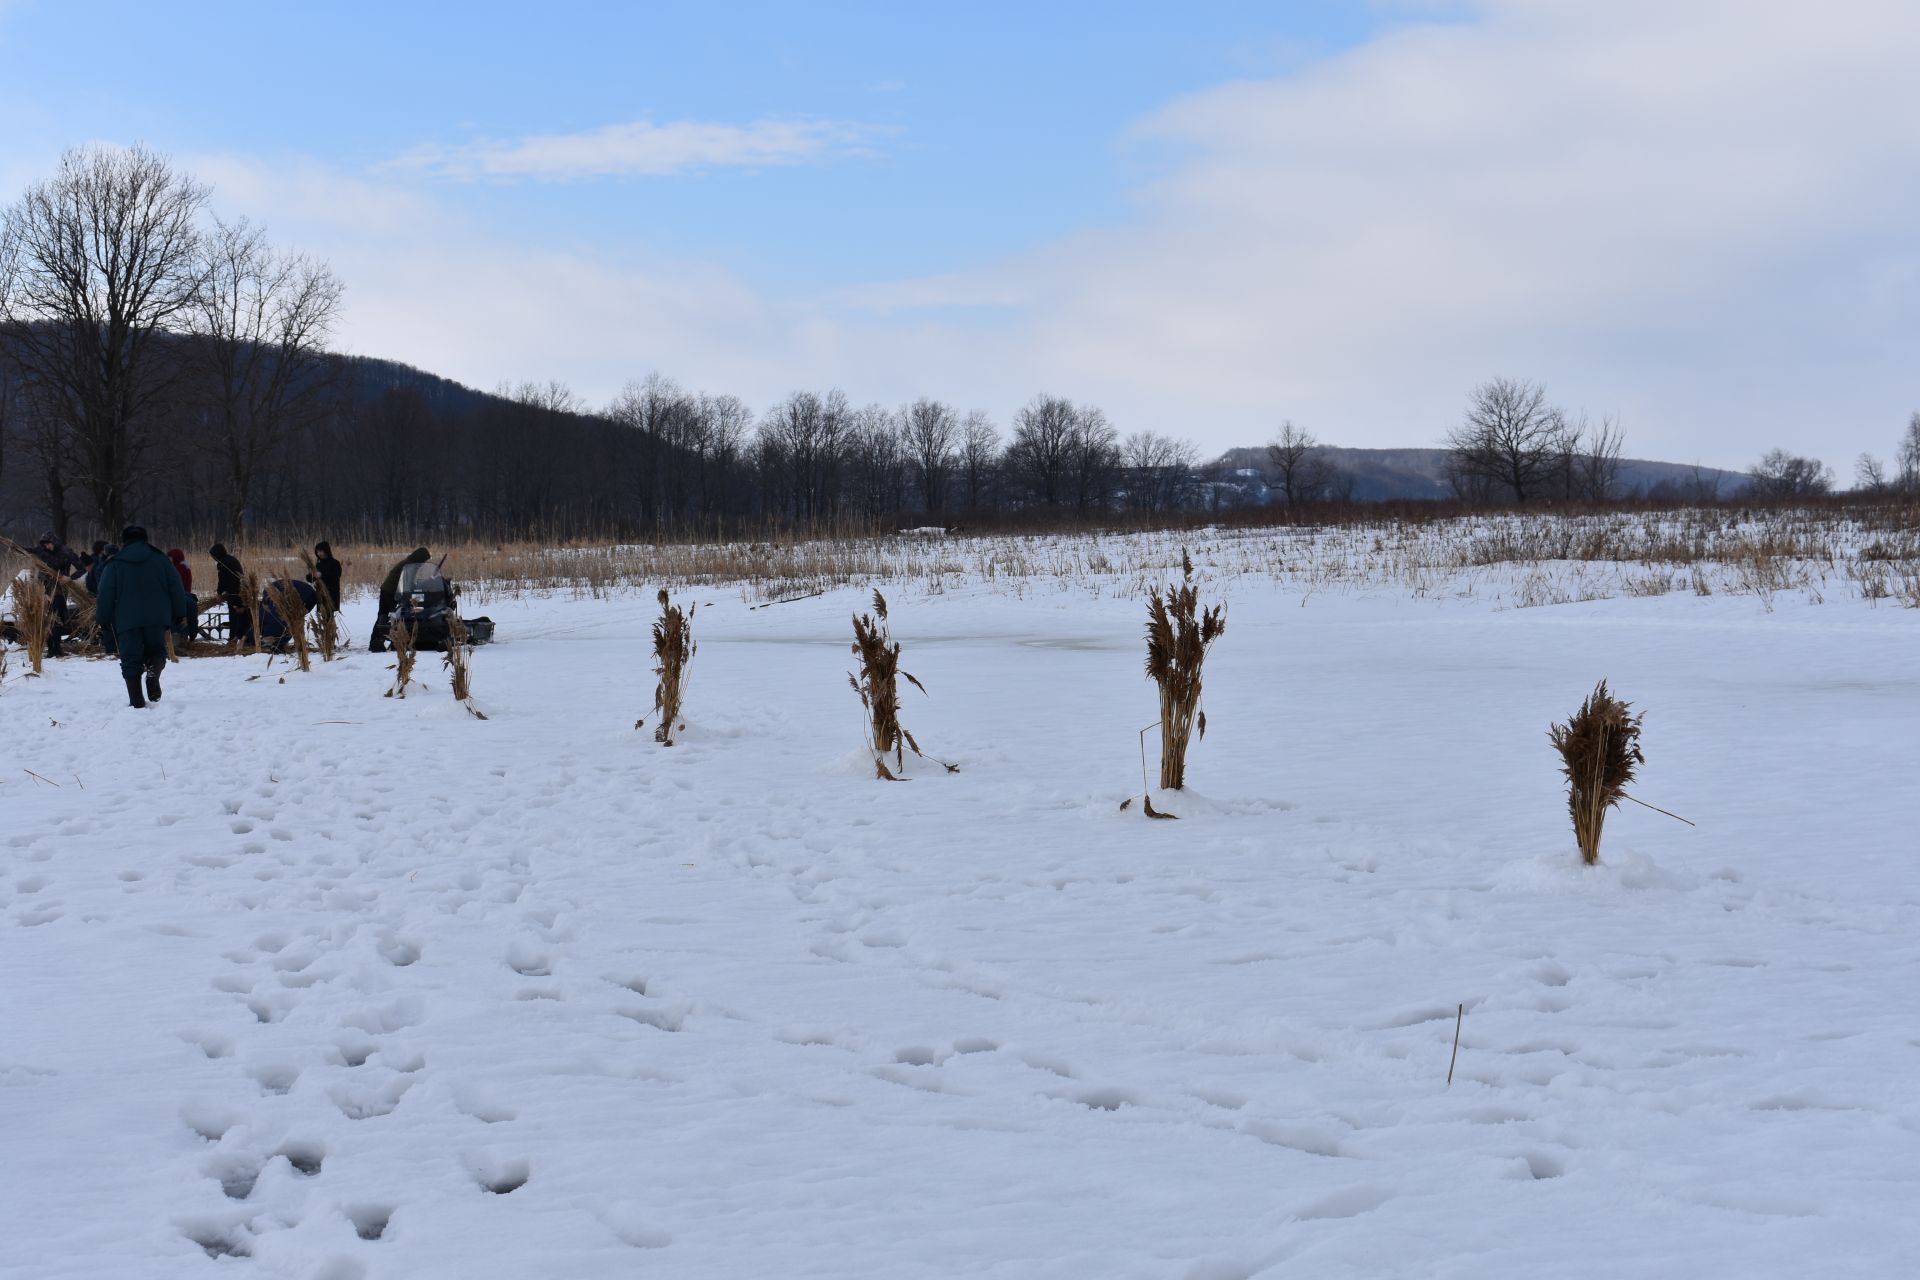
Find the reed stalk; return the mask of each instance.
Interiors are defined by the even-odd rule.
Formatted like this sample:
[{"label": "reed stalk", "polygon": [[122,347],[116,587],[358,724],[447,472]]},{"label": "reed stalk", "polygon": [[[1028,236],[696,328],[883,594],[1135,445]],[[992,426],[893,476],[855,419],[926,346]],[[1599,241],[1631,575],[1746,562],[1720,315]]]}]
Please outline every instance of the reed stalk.
[{"label": "reed stalk", "polygon": [[1639,742],[1643,715],[1629,715],[1630,705],[1613,697],[1603,679],[1567,723],[1550,725],[1549,737],[1562,759],[1562,770],[1568,784],[1568,807],[1584,865],[1598,864],[1602,832],[1607,810],[1618,806],[1644,757]]},{"label": "reed stalk", "polygon": [[1201,607],[1190,557],[1182,551],[1182,581],[1176,588],[1155,588],[1149,593],[1148,609],[1146,674],[1158,685],[1161,735],[1160,788],[1171,790],[1184,789],[1187,750],[1196,731],[1203,740],[1206,730],[1206,715],[1201,708],[1203,663],[1211,646],[1225,631],[1225,606]]}]

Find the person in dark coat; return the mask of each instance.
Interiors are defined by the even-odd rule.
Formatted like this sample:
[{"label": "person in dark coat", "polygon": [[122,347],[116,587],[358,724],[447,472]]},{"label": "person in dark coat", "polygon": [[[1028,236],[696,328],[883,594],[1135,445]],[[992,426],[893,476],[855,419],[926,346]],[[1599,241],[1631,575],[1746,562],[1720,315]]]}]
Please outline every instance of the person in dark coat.
[{"label": "person in dark coat", "polygon": [[419,547],[392,567],[382,582],[379,593],[378,611],[369,643],[370,652],[382,652],[386,649],[393,611],[397,608],[400,577],[407,565],[427,563],[432,555],[427,547]]},{"label": "person in dark coat", "polygon": [[82,571],[81,561],[51,530],[40,535],[30,553],[37,564],[38,578],[50,597],[50,621],[47,656],[63,657],[69,609],[67,588]]},{"label": "person in dark coat", "polygon": [[[122,549],[104,568],[95,608],[102,626],[112,626],[131,708],[141,708],[163,696],[159,677],[166,661],[166,633],[175,620],[191,614],[193,606],[172,563],[150,545],[145,529],[132,525],[122,531]],[[146,696],[142,696],[142,674]]]},{"label": "person in dark coat", "polygon": [[216,593],[228,611],[230,639],[244,641],[251,638],[251,629],[244,591],[245,575],[241,562],[221,543],[215,543],[208,549],[216,569]]},{"label": "person in dark coat", "polygon": [[320,541],[315,544],[315,570],[321,605],[336,614],[340,609],[342,565],[333,555],[329,541]]},{"label": "person in dark coat", "polygon": [[90,551],[78,556],[85,572],[84,584],[88,592],[97,594],[98,578],[111,554],[107,551],[108,545],[104,540],[97,540],[92,543]]},{"label": "person in dark coat", "polygon": [[99,581],[105,567],[121,549],[115,544],[102,542],[98,544],[98,549],[93,553],[92,562],[87,569],[83,583],[87,591],[97,595]]},{"label": "person in dark coat", "polygon": [[[317,589],[306,581],[276,579],[268,584],[263,593],[260,608],[260,635],[262,642],[270,648],[279,649],[291,636],[289,627],[299,627],[319,601]],[[294,594],[300,616],[289,621],[281,619],[278,593],[288,589]]]}]

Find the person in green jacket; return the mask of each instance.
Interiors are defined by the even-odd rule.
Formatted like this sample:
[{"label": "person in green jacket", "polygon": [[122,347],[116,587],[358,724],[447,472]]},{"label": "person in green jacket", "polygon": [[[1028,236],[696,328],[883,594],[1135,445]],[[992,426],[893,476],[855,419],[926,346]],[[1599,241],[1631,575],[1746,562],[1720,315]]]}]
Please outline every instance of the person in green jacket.
[{"label": "person in green jacket", "polygon": [[409,564],[424,564],[432,558],[428,547],[419,547],[390,569],[381,584],[377,606],[378,610],[369,643],[370,652],[384,652],[387,646],[391,617],[398,604],[399,583],[402,572]]},{"label": "person in green jacket", "polygon": [[[96,600],[96,618],[103,628],[112,627],[131,708],[143,708],[148,699],[158,702],[162,695],[159,676],[167,660],[166,635],[176,620],[194,615],[193,605],[171,560],[151,546],[145,529],[134,524],[121,531],[122,549],[106,566],[101,575]],[[143,672],[146,697],[141,696]]]}]

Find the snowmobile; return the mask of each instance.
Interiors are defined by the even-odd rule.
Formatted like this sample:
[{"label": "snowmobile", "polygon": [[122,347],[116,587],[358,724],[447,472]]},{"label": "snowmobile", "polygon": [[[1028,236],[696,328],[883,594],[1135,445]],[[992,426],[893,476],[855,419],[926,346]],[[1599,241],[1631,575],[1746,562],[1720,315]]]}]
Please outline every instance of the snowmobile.
[{"label": "snowmobile", "polygon": [[416,649],[442,651],[448,647],[452,621],[459,618],[465,626],[468,643],[475,645],[488,643],[494,638],[494,622],[486,616],[461,620],[457,607],[458,587],[442,576],[439,565],[428,562],[406,565],[401,572],[395,609],[389,617],[392,626],[405,624],[413,628]]}]

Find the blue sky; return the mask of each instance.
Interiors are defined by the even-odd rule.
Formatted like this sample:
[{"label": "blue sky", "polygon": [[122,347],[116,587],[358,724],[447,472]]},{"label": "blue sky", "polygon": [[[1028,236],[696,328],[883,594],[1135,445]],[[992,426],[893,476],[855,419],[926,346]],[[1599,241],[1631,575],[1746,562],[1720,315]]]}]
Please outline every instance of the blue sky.
[{"label": "blue sky", "polygon": [[1129,185],[1154,164],[1153,148],[1120,140],[1126,125],[1174,96],[1232,78],[1271,74],[1365,39],[1384,13],[1359,3],[867,4],[488,4],[170,5],[12,0],[0,21],[7,67],[0,110],[22,132],[56,146],[77,138],[146,139],[173,152],[301,153],[350,170],[374,169],[419,147],[586,131],[620,120],[836,121],[872,132],[865,144],[823,163],[781,169],[697,167],[667,183],[651,176],[541,183],[480,182],[461,202],[504,231],[722,262],[777,290],[937,272],[1125,216]]},{"label": "blue sky", "polygon": [[1433,444],[1480,379],[1534,377],[1571,410],[1620,416],[1633,453],[1738,466],[1775,444],[1820,454],[1846,473],[1860,449],[1885,453],[1920,396],[1909,367],[1920,324],[1920,247],[1911,221],[1920,149],[1907,88],[1920,11],[1905,0],[1689,0],[1082,4],[164,5],[0,0],[0,198],[49,171],[64,146],[143,140],[215,183],[217,207],[333,264],[349,286],[339,343],[479,384],[559,377],[596,402],[654,370],[762,405],[799,386],[841,385],[859,402],[933,393],[1005,418],[1040,389],[1099,402],[1122,428],[1172,431],[1213,447],[1257,442],[1288,417],[1341,444]]}]

